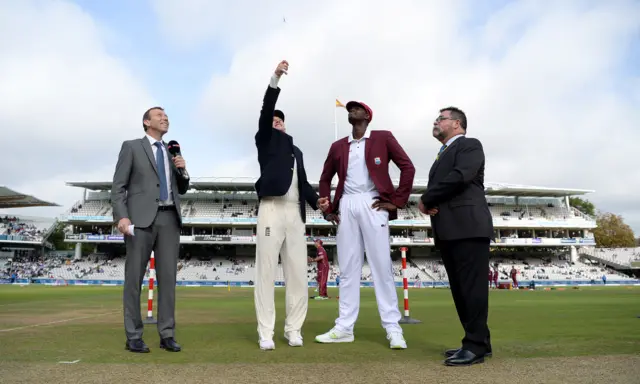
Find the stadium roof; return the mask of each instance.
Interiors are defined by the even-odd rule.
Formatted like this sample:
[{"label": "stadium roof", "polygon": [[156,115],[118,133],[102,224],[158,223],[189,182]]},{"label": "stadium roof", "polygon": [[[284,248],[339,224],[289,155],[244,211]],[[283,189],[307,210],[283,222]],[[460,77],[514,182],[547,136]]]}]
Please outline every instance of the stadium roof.
[{"label": "stadium roof", "polygon": [[38,207],[46,207],[61,206],[54,203],[44,201],[33,196],[24,194],[3,186],[0,186],[0,209],[11,208]]},{"label": "stadium roof", "polygon": [[112,182],[108,181],[110,182],[67,182],[66,185],[74,187],[78,187],[83,188],[90,190],[97,191],[102,191],[111,190],[112,184]]},{"label": "stadium roof", "polygon": [[563,188],[554,188],[506,184],[491,183],[487,183],[485,190],[487,195],[501,196],[503,195],[525,197],[559,197],[583,195],[596,192],[593,190],[575,189]]},{"label": "stadium roof", "polygon": [[[541,197],[560,197],[582,195],[595,192],[591,190],[541,187],[520,185],[503,183],[486,183],[485,190],[487,195],[498,196]],[[207,177],[196,178],[194,176],[191,181],[191,190],[198,191],[208,191],[231,192],[235,191],[248,192],[255,192],[254,185],[258,178],[244,177],[215,178]],[[68,186],[78,187],[96,191],[103,191],[110,190],[112,183],[108,182],[67,182]],[[416,179],[414,182],[413,193],[423,193],[426,189],[427,183],[427,179]],[[318,188],[318,183],[310,183],[314,188]],[[399,180],[394,178],[393,183],[397,185]]]}]

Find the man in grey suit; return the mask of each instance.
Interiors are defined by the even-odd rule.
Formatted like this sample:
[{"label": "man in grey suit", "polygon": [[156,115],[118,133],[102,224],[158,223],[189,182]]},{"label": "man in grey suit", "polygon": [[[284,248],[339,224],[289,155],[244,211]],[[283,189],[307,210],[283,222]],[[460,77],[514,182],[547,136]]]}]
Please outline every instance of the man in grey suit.
[{"label": "man in grey suit", "polygon": [[163,135],[167,133],[169,126],[168,118],[163,108],[155,107],[146,111],[143,116],[143,125],[146,135],[142,138],[123,142],[114,173],[111,194],[114,220],[120,232],[124,234],[126,247],[125,278],[123,297],[125,334],[127,339],[126,349],[132,352],[145,353],[150,351],[142,339],[143,329],[140,304],[141,287],[151,253],[154,251],[156,275],[159,289],[158,294],[158,315],[157,328],[161,339],[160,347],[169,351],[178,352],[181,348],[174,339],[175,325],[175,292],[181,223],[180,196],[186,193],[189,187],[189,178],[181,176],[180,169],[185,169],[185,160],[180,156],[170,158],[166,143],[162,141]]}]

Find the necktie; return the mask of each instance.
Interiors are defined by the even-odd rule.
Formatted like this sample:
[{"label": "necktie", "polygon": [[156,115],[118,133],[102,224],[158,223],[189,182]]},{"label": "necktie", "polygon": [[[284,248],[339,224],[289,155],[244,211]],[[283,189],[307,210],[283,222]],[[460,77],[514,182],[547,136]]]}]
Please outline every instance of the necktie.
[{"label": "necktie", "polygon": [[160,200],[165,202],[168,198],[168,192],[167,179],[165,170],[164,157],[164,153],[162,147],[162,142],[155,142],[154,144],[157,148],[156,158],[156,162],[160,183]]},{"label": "necktie", "polygon": [[447,146],[448,145],[443,145],[440,149],[440,150],[437,155],[436,160],[438,160],[440,155],[443,153]]}]

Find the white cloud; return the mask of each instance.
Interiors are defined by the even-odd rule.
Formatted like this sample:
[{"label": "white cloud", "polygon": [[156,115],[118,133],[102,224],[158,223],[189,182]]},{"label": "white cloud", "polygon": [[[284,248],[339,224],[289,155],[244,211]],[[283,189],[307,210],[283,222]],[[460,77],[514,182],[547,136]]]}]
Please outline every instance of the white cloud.
[{"label": "white cloud", "polygon": [[265,30],[272,31],[284,26],[283,20],[287,19],[288,25],[295,24],[299,9],[297,3],[291,0],[264,1],[248,0],[222,1],[216,0],[190,0],[185,2],[170,0],[150,0],[151,6],[156,15],[164,37],[178,47],[187,48],[193,48],[211,41],[218,41],[233,46],[244,44],[253,40],[258,30]]},{"label": "white cloud", "polygon": [[203,171],[192,174],[198,178],[193,181],[215,181],[216,178],[227,181],[233,179],[237,180],[246,179],[244,180],[254,179],[260,176],[260,172],[258,168],[255,167],[256,157],[254,154],[246,157],[240,157],[224,161],[217,162],[211,167],[206,167],[198,166],[198,169]]},{"label": "white cloud", "polygon": [[106,51],[103,41],[106,30],[75,4],[63,1],[40,1],[22,0],[0,2],[0,125],[3,135],[9,144],[4,156],[2,184],[41,198],[69,204],[80,196],[81,191],[63,186],[70,176],[83,180],[98,175],[103,179],[110,179],[122,140],[142,135],[141,114],[153,101],[123,62]]},{"label": "white cloud", "polygon": [[[279,105],[287,114],[288,129],[304,153],[309,178],[317,179],[333,136],[334,111],[338,117],[340,137],[349,132],[344,110],[334,110],[334,100],[362,99],[374,109],[373,129],[391,129],[411,156],[421,177],[425,177],[439,145],[430,135],[431,122],[442,106],[456,105],[468,112],[470,136],[482,139],[487,155],[487,180],[598,190],[592,198],[599,207],[621,214],[640,233],[640,212],[635,208],[640,185],[640,170],[634,156],[640,132],[635,126],[640,119],[640,79],[632,71],[620,72],[629,43],[640,33],[640,4],[632,1],[603,2],[581,1],[547,2],[515,1],[478,23],[477,1],[463,0],[434,2],[397,0],[392,2],[348,1],[297,2],[286,0],[266,3],[254,1],[151,0],[164,36],[175,46],[187,50],[208,50],[211,41],[224,44],[233,54],[229,72],[212,77],[201,101],[199,117],[219,128],[214,146],[209,153],[192,154],[187,158],[192,176],[259,176],[254,139],[261,99],[276,63],[285,57],[291,64],[290,75],[283,79]],[[82,191],[64,186],[64,180],[110,180],[120,142],[140,133],[140,113],[154,102],[123,61],[107,53],[105,43],[121,38],[70,2],[25,0],[0,3],[0,126],[10,144],[3,168],[3,185],[69,206]]]},{"label": "white cloud", "polygon": [[[281,82],[282,93],[278,104],[287,114],[288,129],[305,155],[309,177],[317,178],[333,136],[333,103],[336,96],[342,100],[361,99],[371,105],[375,114],[372,129],[391,129],[414,160],[420,177],[425,177],[439,145],[430,135],[430,126],[440,107],[454,104],[468,112],[470,136],[482,139],[487,155],[487,180],[598,190],[591,198],[604,209],[619,209],[618,213],[627,213],[636,231],[640,232],[639,215],[630,213],[634,206],[619,207],[614,202],[637,195],[640,190],[640,170],[636,161],[626,157],[635,153],[640,131],[633,126],[640,120],[640,88],[629,88],[622,94],[620,85],[638,83],[638,78],[620,70],[631,42],[638,37],[640,22],[640,3],[629,1],[607,2],[574,1],[552,2],[515,1],[478,23],[474,18],[477,2],[459,0],[450,2],[405,1],[381,2],[359,1],[325,1],[318,3],[279,1],[267,9],[250,10],[246,2],[203,2],[185,0],[180,4],[159,0],[154,5],[167,35],[181,36],[171,41],[189,50],[202,43],[227,37],[234,56],[227,74],[213,76],[203,97],[201,116],[229,129],[220,133],[221,143],[234,138],[239,148],[255,153],[253,138],[262,97],[270,76],[279,59],[289,59],[291,74]],[[349,132],[344,111],[338,111],[342,137]]]}]

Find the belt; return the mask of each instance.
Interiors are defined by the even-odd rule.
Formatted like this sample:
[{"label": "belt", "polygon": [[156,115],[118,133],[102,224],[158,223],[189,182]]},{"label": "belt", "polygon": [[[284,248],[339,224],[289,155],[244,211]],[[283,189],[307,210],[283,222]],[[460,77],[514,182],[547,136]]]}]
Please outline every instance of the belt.
[{"label": "belt", "polygon": [[158,205],[158,210],[161,211],[174,211],[176,210],[176,206],[174,205],[160,205],[159,207]]}]

